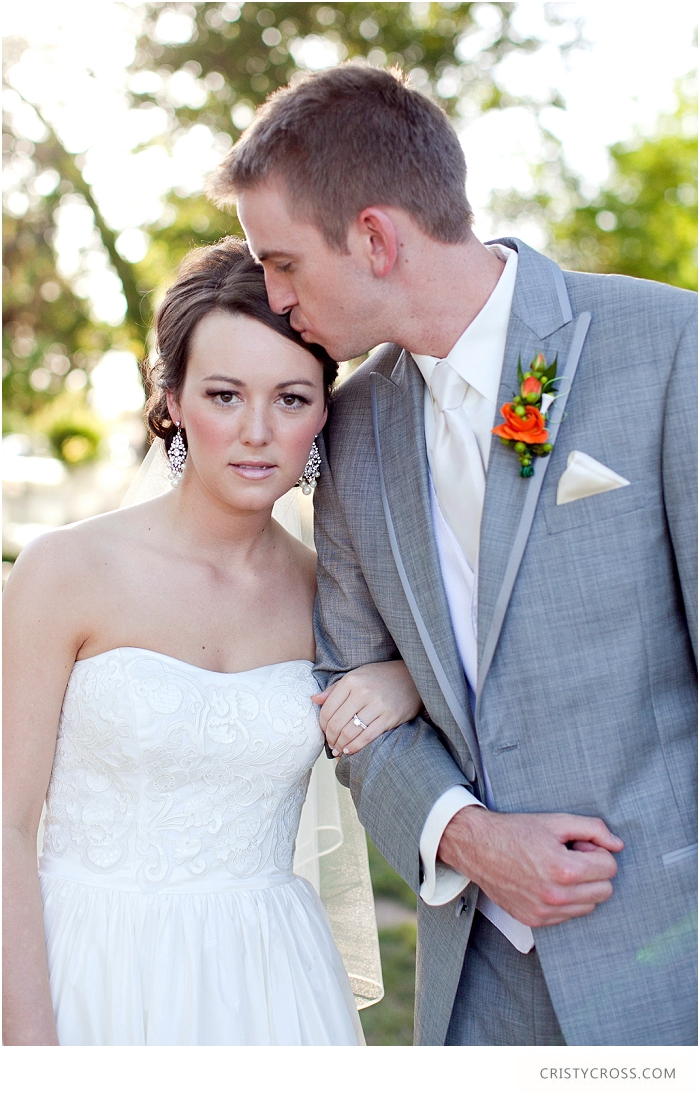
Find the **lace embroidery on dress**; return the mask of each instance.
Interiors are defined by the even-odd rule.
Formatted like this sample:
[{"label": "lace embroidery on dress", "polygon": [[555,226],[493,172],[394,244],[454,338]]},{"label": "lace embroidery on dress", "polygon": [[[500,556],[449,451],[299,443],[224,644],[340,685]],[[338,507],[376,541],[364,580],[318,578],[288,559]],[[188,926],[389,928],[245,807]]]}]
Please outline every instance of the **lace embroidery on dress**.
[{"label": "lace embroidery on dress", "polygon": [[279,870],[291,872],[296,834],[311,767],[323,744],[311,696],[317,688],[308,664],[302,661],[230,675],[216,674],[133,649],[122,649],[76,663],[66,691],[47,806],[45,847],[55,858],[76,855],[92,872],[106,874],[121,868],[130,854],[134,884],[146,891],[161,889],[176,875],[198,878],[217,870],[244,881],[266,869],[271,858]]},{"label": "lace embroidery on dress", "polygon": [[128,837],[134,827],[137,792],[127,779],[138,768],[138,754],[130,753],[133,723],[115,697],[125,681],[121,658],[114,654],[100,665],[85,660],[86,666],[75,665],[64,699],[47,804],[44,844],[55,856],[62,856],[69,846],[79,850],[83,863],[95,873],[112,871],[126,860],[129,850]]}]

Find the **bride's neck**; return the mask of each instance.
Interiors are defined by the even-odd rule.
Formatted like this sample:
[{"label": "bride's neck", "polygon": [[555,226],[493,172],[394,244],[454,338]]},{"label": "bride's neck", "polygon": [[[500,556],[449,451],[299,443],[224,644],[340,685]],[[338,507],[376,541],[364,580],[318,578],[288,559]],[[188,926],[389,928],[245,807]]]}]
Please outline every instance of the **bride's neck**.
[{"label": "bride's neck", "polygon": [[261,548],[273,536],[273,525],[271,519],[271,507],[260,511],[236,510],[211,493],[199,481],[188,480],[165,498],[168,519],[178,538],[205,554],[236,556]]}]

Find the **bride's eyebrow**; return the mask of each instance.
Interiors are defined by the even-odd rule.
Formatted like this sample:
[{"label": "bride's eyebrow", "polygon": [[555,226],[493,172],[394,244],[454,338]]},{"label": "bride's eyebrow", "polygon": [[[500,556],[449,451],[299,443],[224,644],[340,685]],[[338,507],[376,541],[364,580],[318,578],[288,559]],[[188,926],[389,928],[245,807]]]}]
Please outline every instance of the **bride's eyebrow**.
[{"label": "bride's eyebrow", "polygon": [[242,380],[222,375],[210,375],[203,379],[205,382],[216,381],[225,383],[241,387],[245,387],[245,384]]},{"label": "bride's eyebrow", "polygon": [[[211,382],[213,381],[220,382],[243,388],[247,387],[245,382],[239,379],[221,375],[211,375],[202,379],[206,382]],[[302,385],[315,388],[315,383],[305,378],[300,378],[292,380],[284,381],[274,387],[279,390],[294,385]]]}]

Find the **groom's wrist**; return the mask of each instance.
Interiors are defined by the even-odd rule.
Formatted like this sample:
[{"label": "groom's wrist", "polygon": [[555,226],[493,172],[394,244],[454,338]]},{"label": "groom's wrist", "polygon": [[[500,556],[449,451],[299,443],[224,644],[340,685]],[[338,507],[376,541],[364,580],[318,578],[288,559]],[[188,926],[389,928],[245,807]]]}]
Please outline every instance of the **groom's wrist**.
[{"label": "groom's wrist", "polygon": [[488,821],[490,814],[483,804],[473,803],[460,809],[447,824],[438,847],[437,859],[444,864],[471,878],[472,876],[471,867],[467,865],[469,849],[478,845]]},{"label": "groom's wrist", "polygon": [[440,906],[454,898],[469,883],[463,875],[440,863],[438,859],[438,847],[446,827],[458,811],[477,799],[462,785],[456,785],[448,788],[435,802],[425,821],[421,834],[419,844],[421,871],[420,898],[430,906]]}]

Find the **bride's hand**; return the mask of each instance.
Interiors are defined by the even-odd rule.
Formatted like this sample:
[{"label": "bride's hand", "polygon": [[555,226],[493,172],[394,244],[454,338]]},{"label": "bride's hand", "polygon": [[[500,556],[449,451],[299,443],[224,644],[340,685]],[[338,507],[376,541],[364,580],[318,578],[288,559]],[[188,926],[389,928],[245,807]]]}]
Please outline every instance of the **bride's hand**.
[{"label": "bride's hand", "polygon": [[[320,714],[320,724],[334,755],[353,754],[385,732],[413,719],[422,709],[422,702],[404,662],[399,659],[385,662],[366,665],[349,672],[325,691],[312,697],[314,703],[322,706]],[[356,715],[363,725],[352,723]]]}]

